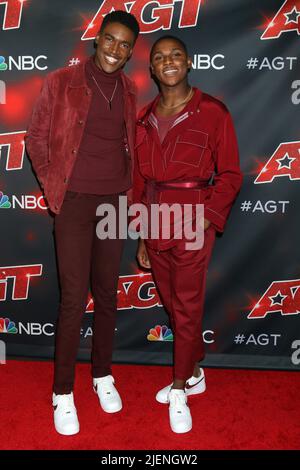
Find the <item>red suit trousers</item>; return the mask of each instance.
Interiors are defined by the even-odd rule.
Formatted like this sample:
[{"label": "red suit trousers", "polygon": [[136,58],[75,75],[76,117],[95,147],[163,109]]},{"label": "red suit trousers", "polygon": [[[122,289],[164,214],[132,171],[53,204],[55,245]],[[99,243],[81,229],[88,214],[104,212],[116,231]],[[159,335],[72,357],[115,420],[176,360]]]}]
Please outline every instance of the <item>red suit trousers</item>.
[{"label": "red suit trousers", "polygon": [[203,359],[205,354],[202,332],[202,324],[207,270],[215,239],[215,229],[211,226],[205,231],[203,248],[199,250],[185,250],[185,241],[181,240],[178,244],[166,250],[158,252],[147,246],[147,240],[145,240],[155,283],[164,306],[169,316],[174,338],[174,378],[181,380],[186,380],[191,377],[194,369],[195,363]]}]

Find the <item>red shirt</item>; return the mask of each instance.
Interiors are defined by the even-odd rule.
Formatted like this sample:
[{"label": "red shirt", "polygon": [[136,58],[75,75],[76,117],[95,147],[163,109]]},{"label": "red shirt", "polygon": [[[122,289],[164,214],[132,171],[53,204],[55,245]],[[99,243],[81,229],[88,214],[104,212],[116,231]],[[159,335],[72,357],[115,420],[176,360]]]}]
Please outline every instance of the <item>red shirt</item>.
[{"label": "red shirt", "polygon": [[[110,74],[106,73],[97,67],[92,57],[86,64],[85,71],[87,83],[92,92],[92,99],[76,162],[67,189],[71,191],[93,194],[111,194],[126,191],[130,186],[130,170],[124,144],[124,103],[123,88],[120,74],[120,70]],[[114,92],[110,111],[108,103],[103,96],[99,88],[109,100]],[[95,84],[94,78],[99,87]]]},{"label": "red shirt", "polygon": [[173,125],[176,119],[180,114],[181,113],[167,117],[160,116],[155,109],[155,115],[157,119],[158,123],[158,132],[161,144],[163,142],[166,135]]}]

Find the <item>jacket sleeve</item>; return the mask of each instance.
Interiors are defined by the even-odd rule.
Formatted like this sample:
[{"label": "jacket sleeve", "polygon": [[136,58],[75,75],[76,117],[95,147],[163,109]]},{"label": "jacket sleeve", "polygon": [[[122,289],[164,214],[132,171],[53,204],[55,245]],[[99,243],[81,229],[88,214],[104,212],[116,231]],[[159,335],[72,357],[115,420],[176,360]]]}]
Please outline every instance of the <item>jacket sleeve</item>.
[{"label": "jacket sleeve", "polygon": [[49,138],[51,119],[52,95],[49,86],[49,80],[47,76],[42,87],[42,89],[33,109],[25,138],[26,145],[26,149],[39,182],[43,188],[46,175],[49,164]]},{"label": "jacket sleeve", "polygon": [[223,231],[232,206],[242,184],[242,174],[240,170],[239,160],[239,156],[237,140],[232,119],[228,111],[224,116],[217,131],[215,153],[215,173],[213,185],[210,188],[210,194],[207,200],[205,200],[205,218],[208,219],[219,232]]}]

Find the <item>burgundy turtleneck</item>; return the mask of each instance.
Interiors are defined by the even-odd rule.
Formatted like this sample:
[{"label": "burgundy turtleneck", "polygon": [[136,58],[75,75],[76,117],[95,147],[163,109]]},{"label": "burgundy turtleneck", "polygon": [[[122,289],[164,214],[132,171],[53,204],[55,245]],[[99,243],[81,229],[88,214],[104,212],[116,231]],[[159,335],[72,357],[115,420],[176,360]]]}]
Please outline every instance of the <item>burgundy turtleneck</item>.
[{"label": "burgundy turtleneck", "polygon": [[[86,123],[78,154],[67,190],[91,194],[114,194],[128,190],[131,184],[129,163],[124,144],[124,104],[123,89],[120,70],[109,74],[100,69],[95,63],[93,56],[87,61],[85,70],[87,83],[92,92],[92,98]],[[108,99],[111,97],[117,80],[117,87],[111,105],[111,109],[95,83],[92,77],[93,76],[104,94]]]}]

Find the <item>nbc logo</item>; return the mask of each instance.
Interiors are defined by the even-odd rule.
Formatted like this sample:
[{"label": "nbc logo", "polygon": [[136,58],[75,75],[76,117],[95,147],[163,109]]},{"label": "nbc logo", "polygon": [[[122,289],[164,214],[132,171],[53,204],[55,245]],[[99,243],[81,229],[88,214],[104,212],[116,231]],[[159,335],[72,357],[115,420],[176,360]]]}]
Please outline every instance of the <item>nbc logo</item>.
[{"label": "nbc logo", "polygon": [[16,209],[33,210],[40,209],[44,211],[48,208],[47,202],[43,195],[39,196],[33,195],[34,194],[28,195],[22,195],[18,196],[14,195],[11,195],[11,200],[9,199],[10,197],[6,195],[0,190],[0,209],[11,209],[9,208]]},{"label": "nbc logo", "polygon": [[4,195],[2,191],[0,191],[0,209],[7,209],[11,208],[11,204],[7,195]]},{"label": "nbc logo", "polygon": [[8,318],[0,318],[0,333],[4,333],[15,334],[18,332],[14,322],[10,321],[10,319]]},{"label": "nbc logo", "polygon": [[5,57],[0,54],[0,72],[8,70],[10,71],[15,69],[20,70],[32,70],[36,69],[40,70],[44,70],[48,69],[48,65],[44,62],[43,64],[39,61],[46,61],[48,57],[44,55],[40,55],[36,57],[25,55],[27,56],[14,56],[16,57],[9,56]]},{"label": "nbc logo", "polygon": [[4,71],[7,70],[8,67],[6,63],[5,62],[5,57],[1,56],[0,57],[0,71]]},{"label": "nbc logo", "polygon": [[150,341],[173,341],[173,336],[172,331],[165,325],[161,326],[156,324],[155,328],[150,329],[147,338]]}]

